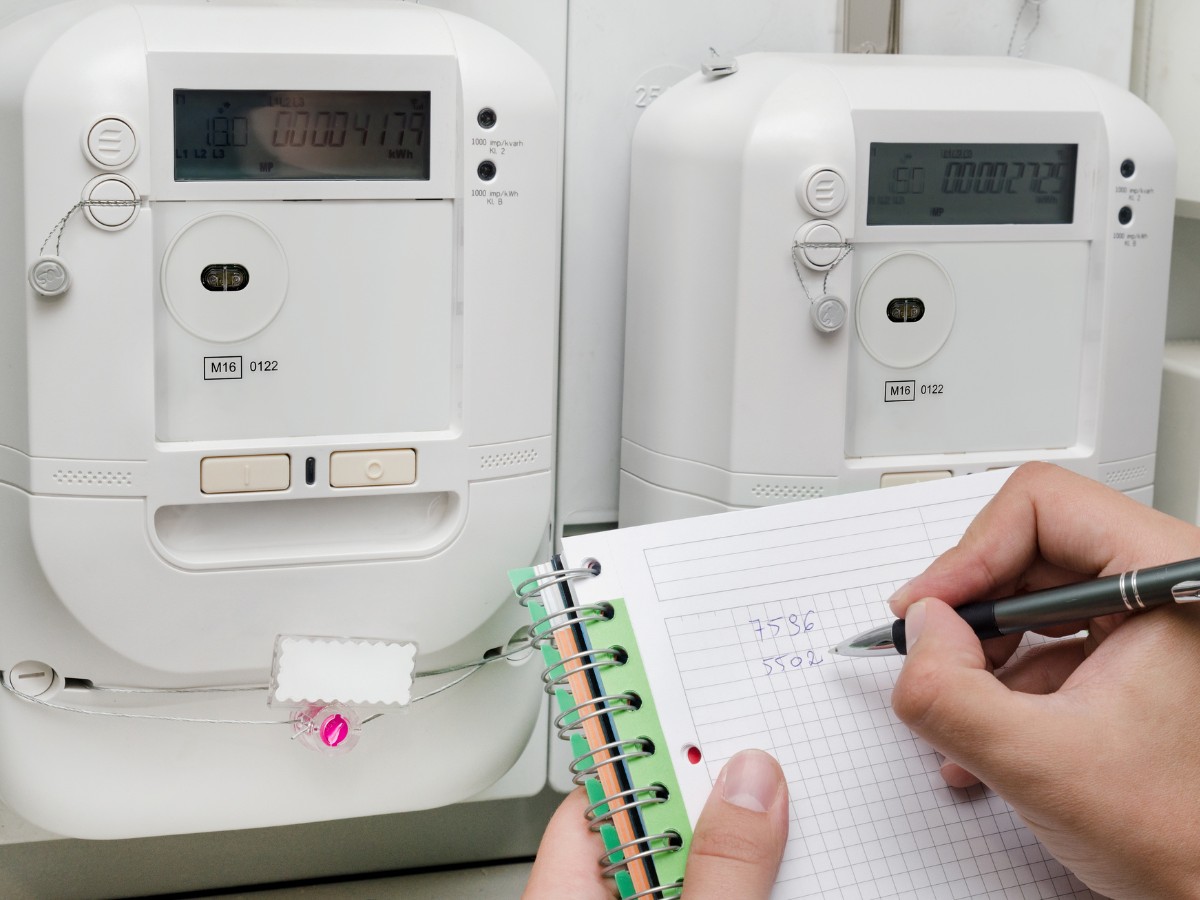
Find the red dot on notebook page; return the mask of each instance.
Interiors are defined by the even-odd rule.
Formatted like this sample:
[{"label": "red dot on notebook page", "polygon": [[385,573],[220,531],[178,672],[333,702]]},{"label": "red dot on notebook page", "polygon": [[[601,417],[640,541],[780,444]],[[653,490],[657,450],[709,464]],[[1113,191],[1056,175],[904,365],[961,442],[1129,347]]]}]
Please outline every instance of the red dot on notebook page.
[{"label": "red dot on notebook page", "polygon": [[702,758],[702,754],[699,748],[693,745],[689,745],[686,749],[686,755],[690,764],[695,765],[699,764]]}]

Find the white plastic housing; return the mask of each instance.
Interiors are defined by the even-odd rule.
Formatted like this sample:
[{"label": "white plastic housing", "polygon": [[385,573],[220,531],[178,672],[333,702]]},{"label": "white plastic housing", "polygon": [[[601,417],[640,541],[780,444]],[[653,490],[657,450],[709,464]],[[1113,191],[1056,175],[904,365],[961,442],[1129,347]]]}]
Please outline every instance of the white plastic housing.
[{"label": "white plastic housing", "polygon": [[[551,518],[559,189],[556,105],[543,71],[507,38],[454,14],[395,2],[95,2],[54,5],[0,31],[0,359],[0,599],[0,670],[29,659],[50,666],[67,682],[51,703],[151,715],[211,719],[288,719],[257,694],[114,696],[81,689],[81,684],[160,687],[267,683],[276,635],[342,636],[417,643],[418,672],[473,660],[507,643],[526,617],[509,595],[504,572],[544,554]],[[292,745],[289,726],[210,725],[81,715],[28,705],[0,693],[0,733],[22,736],[0,748],[0,798],[29,821],[58,834],[100,838],[251,827],[434,807],[476,796],[503,777],[529,745],[545,760],[536,665],[497,662],[428,701],[419,697],[449,678],[417,680],[411,708],[368,723],[354,751],[330,761]],[[431,157],[429,180],[175,181],[172,102],[174,90],[429,91]],[[76,204],[88,183],[113,167],[137,191],[137,212],[120,228],[104,227],[104,218],[129,207],[100,206],[100,225],[77,213],[66,222],[58,251],[73,280],[61,297],[36,294],[25,276],[52,228]],[[199,261],[246,266],[251,278],[241,294],[204,296]],[[505,783],[510,794],[536,792],[544,781],[544,761]],[[330,455],[349,452],[352,470],[331,480]],[[234,460],[202,479],[202,460]],[[485,106],[497,114],[491,129],[476,118]],[[484,160],[497,165],[492,181],[477,174]],[[92,132],[107,121],[107,144]]]},{"label": "white plastic housing", "polygon": [[[1149,500],[1152,486],[1173,203],[1174,149],[1162,122],[1134,96],[1084,72],[1011,59],[751,54],[726,78],[691,77],[647,109],[635,133],[632,174],[620,520],[628,524],[871,488],[905,477],[938,477],[1049,459]],[[1074,206],[1068,224],[867,225],[867,181],[871,143],[1074,144],[1078,149]],[[896,325],[881,316],[889,298],[925,297],[927,314],[923,320]],[[809,307],[832,295],[850,307],[843,328],[818,328]],[[829,234],[845,239],[844,256],[829,267]],[[815,222],[822,246],[804,248]]]},{"label": "white plastic housing", "polygon": [[1164,360],[1161,409],[1159,426],[1155,506],[1162,511],[1189,522],[1200,524],[1200,457],[1197,453],[1200,439],[1200,340],[1172,340],[1167,342]]}]

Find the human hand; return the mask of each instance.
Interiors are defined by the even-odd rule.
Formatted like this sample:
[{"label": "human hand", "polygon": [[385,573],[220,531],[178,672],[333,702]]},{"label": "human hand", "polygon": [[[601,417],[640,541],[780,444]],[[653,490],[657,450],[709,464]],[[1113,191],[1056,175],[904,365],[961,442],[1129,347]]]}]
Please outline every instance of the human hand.
[{"label": "human hand", "polygon": [[994,677],[991,670],[1009,658],[1020,639],[1015,635],[982,643],[951,607],[970,600],[989,599],[1200,556],[1200,529],[1158,513],[1097,483],[1052,466],[1033,464],[1020,468],[979,515],[958,544],[892,597],[893,610],[907,620],[908,655],[892,696],[897,716],[947,758],[941,774],[951,786],[964,787],[981,780],[1007,800],[1055,857],[1095,891],[1111,897],[1200,897],[1200,716],[1194,713],[1200,694],[1200,607],[1170,605],[1143,613],[1110,616],[1084,623],[1089,636],[1037,647]]},{"label": "human hand", "polygon": [[[765,900],[771,891],[787,838],[788,824],[787,784],[778,763],[764,751],[750,750],[737,753],[721,771],[695,828],[685,873],[685,900]],[[584,814],[587,802],[581,788],[568,795],[555,813],[542,841],[522,900],[547,900],[568,897],[572,900],[611,900],[617,896],[612,880],[601,877],[598,861],[604,851],[599,836],[589,831]]]}]

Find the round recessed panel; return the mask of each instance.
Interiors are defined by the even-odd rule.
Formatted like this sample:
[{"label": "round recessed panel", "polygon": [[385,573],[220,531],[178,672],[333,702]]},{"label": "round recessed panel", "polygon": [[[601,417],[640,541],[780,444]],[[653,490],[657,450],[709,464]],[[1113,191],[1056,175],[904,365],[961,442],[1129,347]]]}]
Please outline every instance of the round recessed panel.
[{"label": "round recessed panel", "polygon": [[[286,295],[288,275],[286,258],[279,242],[263,224],[248,216],[232,213],[213,213],[189,222],[173,239],[164,256],[161,275],[161,284],[165,302],[172,315],[185,330],[204,340],[226,343],[244,340],[264,329],[278,314]],[[215,271],[246,273],[245,279],[203,277]]]},{"label": "round recessed panel", "polygon": [[894,368],[911,368],[926,362],[940,350],[951,332],[955,316],[955,297],[952,282],[942,266],[933,258],[921,253],[907,252],[893,255],[880,261],[864,280],[857,299],[855,315],[859,337],[866,351],[883,365]]}]

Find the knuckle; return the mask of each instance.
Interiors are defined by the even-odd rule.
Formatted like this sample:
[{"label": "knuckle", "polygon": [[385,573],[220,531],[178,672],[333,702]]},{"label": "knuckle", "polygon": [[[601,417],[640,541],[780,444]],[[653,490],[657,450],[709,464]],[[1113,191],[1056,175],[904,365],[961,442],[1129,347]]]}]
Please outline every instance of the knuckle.
[{"label": "knuckle", "polygon": [[771,858],[772,850],[766,841],[755,839],[753,829],[742,830],[722,829],[720,830],[698,830],[693,838],[689,858],[705,858],[729,861],[755,866],[762,865]]},{"label": "knuckle", "polygon": [[1024,485],[1027,481],[1036,484],[1048,478],[1054,478],[1061,469],[1055,465],[1041,461],[1030,461],[1022,464],[1015,470],[1009,480],[1017,484]]},{"label": "knuckle", "polygon": [[940,699],[945,696],[944,686],[936,671],[916,663],[909,662],[905,666],[896,682],[892,697],[893,710],[902,721],[919,733],[925,725],[936,719]]}]

